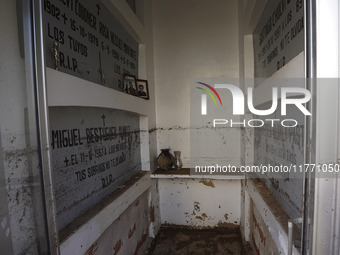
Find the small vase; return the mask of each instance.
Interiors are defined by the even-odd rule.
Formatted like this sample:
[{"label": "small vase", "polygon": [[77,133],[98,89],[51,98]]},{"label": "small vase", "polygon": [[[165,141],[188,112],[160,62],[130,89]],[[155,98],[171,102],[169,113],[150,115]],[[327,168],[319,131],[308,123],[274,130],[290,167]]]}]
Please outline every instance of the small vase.
[{"label": "small vase", "polygon": [[173,163],[175,160],[174,156],[170,153],[170,149],[161,149],[161,152],[157,158],[156,162],[159,167],[160,168],[164,170],[171,170],[172,166],[173,168]]},{"label": "small vase", "polygon": [[174,165],[175,169],[181,169],[183,164],[182,165],[181,155],[181,151],[174,151]]}]

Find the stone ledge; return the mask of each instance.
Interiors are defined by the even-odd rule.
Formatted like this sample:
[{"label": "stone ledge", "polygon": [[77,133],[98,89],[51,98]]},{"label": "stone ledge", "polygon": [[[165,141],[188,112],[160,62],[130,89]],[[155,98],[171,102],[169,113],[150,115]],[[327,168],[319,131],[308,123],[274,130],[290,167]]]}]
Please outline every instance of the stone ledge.
[{"label": "stone ledge", "polygon": [[60,253],[63,254],[84,254],[88,249],[113,222],[143,193],[149,189],[151,184],[149,171],[142,171],[126,182],[123,187],[111,193],[94,206],[82,214],[60,231],[59,233]]},{"label": "stone ledge", "polygon": [[190,174],[190,168],[181,168],[183,169],[175,170],[176,169],[170,170],[166,170],[158,169],[154,171],[151,175],[152,180],[153,179],[210,179],[221,180],[225,179],[226,180],[235,179],[240,180],[245,178],[244,174],[240,173],[230,173],[223,175],[194,175]]}]

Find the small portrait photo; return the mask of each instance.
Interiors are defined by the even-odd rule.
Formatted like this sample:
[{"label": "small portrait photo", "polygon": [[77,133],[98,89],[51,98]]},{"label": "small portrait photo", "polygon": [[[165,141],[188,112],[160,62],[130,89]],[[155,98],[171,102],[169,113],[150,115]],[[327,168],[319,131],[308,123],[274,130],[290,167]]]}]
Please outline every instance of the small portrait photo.
[{"label": "small portrait photo", "polygon": [[124,86],[124,91],[129,94],[136,96],[139,94],[137,94],[136,83],[136,77],[133,75],[127,74],[123,74]]},{"label": "small portrait photo", "polygon": [[137,86],[137,90],[138,96],[145,99],[149,99],[149,95],[148,84],[147,80],[138,80],[140,79],[136,80]]}]

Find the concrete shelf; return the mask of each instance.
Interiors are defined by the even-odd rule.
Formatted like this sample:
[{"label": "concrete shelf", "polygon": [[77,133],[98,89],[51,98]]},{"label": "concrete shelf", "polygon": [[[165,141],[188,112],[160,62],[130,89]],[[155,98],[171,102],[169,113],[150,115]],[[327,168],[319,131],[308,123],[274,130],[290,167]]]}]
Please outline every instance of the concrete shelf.
[{"label": "concrete shelf", "polygon": [[237,173],[239,172],[234,173],[230,173],[222,175],[196,175],[190,174],[190,168],[181,168],[183,169],[175,170],[176,169],[170,170],[166,170],[158,169],[154,171],[151,175],[152,180],[153,179],[212,179],[221,180],[226,179],[224,180],[237,179],[244,179],[245,177],[243,173]]}]

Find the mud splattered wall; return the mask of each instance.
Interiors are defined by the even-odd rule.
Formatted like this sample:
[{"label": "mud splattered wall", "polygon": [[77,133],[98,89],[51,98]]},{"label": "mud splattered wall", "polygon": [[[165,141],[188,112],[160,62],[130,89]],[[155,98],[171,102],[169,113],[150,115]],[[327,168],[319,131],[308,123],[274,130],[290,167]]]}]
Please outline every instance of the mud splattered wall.
[{"label": "mud splattered wall", "polygon": [[53,161],[53,173],[57,210],[57,216],[58,226],[60,229],[84,211],[117,188],[123,183],[141,170],[139,116],[123,111],[100,108],[78,107],[50,107],[51,146]]},{"label": "mud splattered wall", "polygon": [[[304,88],[304,74],[303,49],[304,45],[303,22],[303,2],[281,1],[269,1],[263,6],[263,10],[253,10],[259,13],[259,20],[252,34],[253,48],[255,87],[254,100],[257,104],[257,109],[269,109],[272,104],[272,96],[271,92],[273,87],[296,87]],[[292,171],[259,174],[258,177],[262,179],[268,188],[278,200],[290,216],[294,218],[301,217],[303,188],[302,171],[299,167],[303,165],[304,114],[294,106],[287,108],[287,115],[281,116],[280,107],[270,116],[253,116],[259,119],[272,119],[287,120],[292,119],[297,121],[296,127],[284,127],[280,122],[273,125],[268,124],[263,128],[254,128],[254,165],[286,166]],[[264,3],[264,1],[257,0],[257,4]],[[291,126],[292,122],[287,121],[287,126]],[[282,102],[278,100],[278,107]],[[279,78],[291,78],[286,80]],[[265,81],[258,78],[265,78]]]},{"label": "mud splattered wall", "polygon": [[[1,35],[0,42],[0,54],[3,60],[0,64],[0,147],[0,172],[0,196],[1,200],[0,207],[0,222],[1,254],[38,254],[40,249],[41,253],[45,253],[47,247],[45,227],[43,200],[40,178],[41,171],[40,167],[37,134],[33,93],[30,93],[33,85],[25,78],[29,76],[31,66],[25,66],[29,61],[30,48],[28,42],[29,38],[23,36],[22,31],[27,36],[29,24],[25,18],[29,18],[27,14],[21,19],[22,12],[20,1],[1,0],[0,17],[0,31]],[[24,25],[24,30],[20,31],[20,25]],[[36,244],[39,239],[39,246]]]},{"label": "mud splattered wall", "polygon": [[[275,172],[260,173],[257,176],[263,180],[269,189],[278,200],[282,206],[289,214],[293,218],[301,217],[302,209],[303,179],[303,170],[298,166],[303,166],[303,153],[304,115],[294,106],[287,106],[287,116],[281,116],[279,110],[271,115],[263,117],[258,116],[255,118],[264,119],[278,119],[282,120],[289,119],[298,121],[297,127],[286,127],[276,124],[272,127],[268,125],[264,128],[255,128],[254,155],[255,153],[254,164],[258,166],[262,165],[276,167],[281,167],[282,170]],[[263,105],[263,109],[268,109],[271,102]]]},{"label": "mud splattered wall", "polygon": [[[190,114],[192,109],[190,104],[191,86],[196,87],[194,82],[219,77],[235,78],[239,77],[238,49],[238,40],[237,1],[214,0],[213,4],[207,0],[183,1],[179,0],[163,1],[154,0],[153,4],[155,67],[157,123],[157,145],[158,149],[169,147],[174,150],[182,151],[182,158],[184,167],[191,167],[197,160],[216,163],[215,160],[222,159],[236,166],[240,165],[240,128],[227,128],[221,132],[202,125],[193,126],[190,120]],[[201,227],[229,224],[239,224],[240,218],[240,180],[203,180],[179,179],[175,180],[167,179],[159,179],[160,207],[162,223],[179,224]],[[192,132],[201,140],[196,149],[197,153],[191,153],[190,146],[190,136]],[[219,143],[217,147],[215,141]]]},{"label": "mud splattered wall", "polygon": [[[298,44],[290,56],[296,55],[289,62],[285,55],[285,51],[279,46],[280,53],[273,58],[273,54],[269,57],[270,65],[265,65],[268,56],[283,38],[271,36],[276,31],[282,35],[283,31],[283,25],[287,25],[286,29],[295,24],[301,17],[301,11],[296,13],[294,1],[275,1],[257,0],[255,1],[244,1],[239,13],[241,26],[240,33],[244,35],[240,55],[242,65],[241,70],[246,78],[251,78],[254,82],[254,76],[262,74],[273,80],[282,78],[299,79],[304,78],[304,54],[300,46],[301,33],[295,38],[295,42],[284,48],[286,50],[294,44]],[[299,126],[285,130],[280,127],[253,128],[244,130],[242,137],[242,162],[247,165],[270,164],[276,165],[301,164],[303,156],[303,123],[297,109],[288,109],[288,115],[284,119],[293,118],[299,120]],[[268,214],[263,212],[272,211],[267,207],[262,205],[261,196],[254,197],[250,202],[250,194],[246,189],[242,189],[242,207],[241,228],[246,240],[253,244],[253,248],[258,251],[258,254],[266,253],[266,246],[271,246],[273,239],[277,245],[281,242],[287,245],[287,239],[283,236],[278,237],[273,228],[264,225],[263,222],[268,222]],[[268,174],[258,175],[267,188],[266,195],[273,196],[282,212],[286,211],[291,218],[301,217],[302,188],[302,181],[298,173],[280,173]],[[262,41],[265,35],[269,37],[262,43],[262,48],[267,52],[254,52],[254,43],[259,43],[259,37],[253,36],[255,28],[267,5],[270,1],[275,9],[266,11],[268,16],[282,7],[285,9],[276,13],[273,18],[285,19],[287,16],[290,23],[276,23],[275,29],[271,27],[271,31],[264,29],[262,33]],[[269,109],[271,105],[272,94],[270,86],[262,81],[255,85],[254,98],[257,110],[262,105],[263,109]],[[263,118],[249,114],[247,119]],[[282,117],[274,114],[270,116],[265,118],[278,118]],[[273,47],[267,49],[264,45],[269,41],[274,43],[266,45]],[[295,22],[290,18],[292,13],[295,17]],[[264,24],[270,20],[269,16],[265,20]],[[266,241],[260,238],[261,234],[265,237]],[[281,223],[286,227],[287,221]],[[274,219],[270,224],[279,221]],[[258,191],[251,190],[252,194]],[[263,66],[259,66],[261,62],[261,58]],[[258,217],[259,211],[262,216]],[[297,53],[296,49],[301,49]]]},{"label": "mud splattered wall", "polygon": [[228,227],[229,225],[239,225],[240,221],[241,185],[241,180],[235,180],[193,179],[159,179],[159,193],[160,199],[161,219],[163,224],[171,224],[184,225],[192,227]]},{"label": "mud splattered wall", "polygon": [[280,254],[276,247],[276,245],[272,239],[272,238],[264,221],[261,216],[260,216],[257,208],[253,205],[253,201],[251,201],[251,205],[250,208],[251,212],[249,222],[250,222],[251,234],[250,241],[255,249],[256,253],[256,254],[260,255],[261,254]]},{"label": "mud splattered wall", "polygon": [[[1,228],[0,233],[0,242],[4,250],[11,251],[12,249],[12,241],[10,237],[10,224],[9,220],[10,220],[8,212],[8,208],[7,195],[5,192],[0,192],[0,204],[2,205],[0,208],[0,217],[2,230]],[[0,187],[5,187],[6,187],[5,178],[5,173],[2,165],[0,165]],[[0,162],[3,162],[3,156],[1,146],[0,149]],[[1,135],[0,137],[0,145],[1,143]],[[2,188],[1,190],[5,190],[6,189]]]},{"label": "mud splattered wall", "polygon": [[140,254],[146,248],[149,243],[149,224],[152,219],[152,213],[148,207],[148,198],[149,190],[140,196],[131,206],[125,210],[121,217],[114,222],[96,241],[87,251],[85,255],[118,254]]},{"label": "mud splattered wall", "polygon": [[[121,228],[110,227],[111,223],[119,217],[127,219],[129,227],[133,228],[134,217],[126,216],[122,209],[134,203],[134,200],[144,192],[144,188],[150,188],[151,192],[156,192],[154,187],[150,187],[150,182],[145,184],[142,192],[138,183],[136,187],[119,187],[126,180],[137,171],[154,169],[153,163],[157,154],[155,133],[147,131],[155,128],[155,102],[153,64],[152,25],[152,14],[151,1],[141,1],[136,2],[136,15],[124,1],[102,1],[104,5],[119,21],[133,38],[139,43],[138,50],[138,78],[148,80],[150,99],[146,100],[78,78],[50,68],[46,71],[51,122],[51,138],[55,137],[56,143],[50,146],[53,154],[58,154],[54,162],[59,172],[56,176],[61,192],[56,194],[59,203],[58,212],[58,218],[59,228],[66,224],[76,216],[76,221],[80,219],[77,215],[98,201],[103,201],[102,197],[116,189],[117,192],[127,189],[128,194],[122,195],[99,212],[78,229],[73,230],[68,238],[62,240],[60,246],[62,251],[68,254],[72,251],[76,250],[83,254],[101,234],[113,236],[119,238],[126,234],[120,233]],[[64,148],[58,148],[59,135],[69,135],[77,145]],[[159,226],[157,195],[148,198],[153,201],[155,220],[150,229],[156,233]],[[150,206],[147,200],[143,199],[140,207],[136,207],[136,214],[143,215],[142,208]],[[140,240],[141,236],[134,235],[130,243],[123,239],[122,248]],[[146,235],[150,234],[145,231],[141,233],[137,223],[136,233]],[[89,230],[81,231],[89,225],[97,232]],[[101,133],[106,138],[100,139]],[[107,247],[112,249],[111,242]],[[108,254],[114,254],[113,249]],[[107,208],[111,206],[113,210]]]},{"label": "mud splattered wall", "polygon": [[[235,78],[239,77],[238,48],[237,1],[216,0],[213,4],[206,0],[190,1],[174,0],[170,1],[153,1],[155,68],[155,79],[157,86],[156,96],[157,100],[157,127],[158,149],[169,147],[173,149],[182,151],[182,157],[185,168],[196,160],[190,157],[190,132],[192,127],[190,121],[190,86],[194,86],[192,81],[197,81],[201,78],[222,77]],[[222,135],[230,146],[230,150],[224,154],[231,164],[240,164],[240,129],[232,128]],[[204,127],[199,127],[195,130],[202,140],[202,144],[207,144],[207,148],[202,147],[200,153],[197,158],[206,156],[214,153],[207,150],[214,146],[212,140],[222,140],[221,134],[217,134]]]}]

